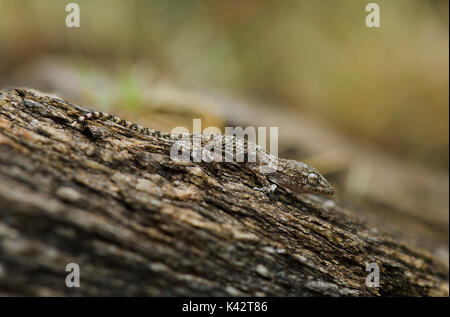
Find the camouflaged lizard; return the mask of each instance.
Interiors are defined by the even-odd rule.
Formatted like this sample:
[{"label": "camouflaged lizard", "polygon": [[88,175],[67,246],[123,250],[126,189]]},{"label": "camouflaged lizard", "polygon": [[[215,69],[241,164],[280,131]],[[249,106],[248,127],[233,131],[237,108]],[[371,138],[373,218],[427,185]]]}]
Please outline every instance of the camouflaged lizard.
[{"label": "camouflaged lizard", "polygon": [[[171,142],[176,146],[177,150],[189,150],[189,155],[186,159],[190,159],[196,162],[202,161],[207,162],[223,162],[223,154],[226,162],[232,161],[239,155],[243,155],[245,159],[241,163],[252,172],[263,186],[262,190],[268,193],[273,193],[278,185],[297,193],[313,193],[325,195],[334,195],[334,189],[325,178],[315,169],[304,163],[293,160],[281,159],[270,154],[261,147],[244,139],[231,135],[226,135],[216,134],[212,135],[192,134],[172,134],[150,129],[106,113],[94,111],[85,113],[70,124],[74,127],[85,124],[85,122],[91,120],[104,121],[109,120],[123,127],[134,131],[140,134],[164,139]],[[224,151],[218,157],[213,150],[216,146]],[[195,140],[199,140],[201,146],[197,148],[191,146]],[[234,154],[230,149],[229,144],[231,144],[231,149],[235,149]]]}]

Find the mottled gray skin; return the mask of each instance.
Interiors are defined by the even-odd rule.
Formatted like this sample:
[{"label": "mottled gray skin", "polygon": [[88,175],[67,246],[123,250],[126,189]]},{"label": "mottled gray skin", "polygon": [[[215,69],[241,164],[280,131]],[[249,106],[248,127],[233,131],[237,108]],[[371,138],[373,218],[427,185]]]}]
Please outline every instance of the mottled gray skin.
[{"label": "mottled gray skin", "polygon": [[274,183],[298,193],[313,193],[325,195],[332,195],[336,192],[329,183],[324,176],[323,176],[315,169],[302,162],[295,161],[293,160],[279,159],[278,166],[278,170],[272,174],[268,174],[267,178]]},{"label": "mottled gray skin", "polygon": [[[272,193],[278,185],[297,193],[312,193],[324,195],[334,195],[334,189],[322,175],[318,171],[304,163],[292,160],[280,159],[270,154],[258,145],[236,137],[232,135],[209,135],[193,134],[185,135],[179,134],[175,136],[165,132],[145,128],[139,125],[102,112],[89,112],[84,115],[78,117],[71,125],[75,127],[84,123],[88,120],[96,120],[101,121],[110,120],[121,126],[141,134],[165,139],[178,144],[180,146],[190,149],[193,139],[200,140],[200,146],[199,151],[192,151],[190,155],[190,160],[196,155],[201,155],[196,158],[204,162],[227,162],[226,157],[234,162],[241,164],[252,172],[263,186],[262,190],[268,193]],[[222,150],[219,156],[213,152],[215,146]],[[241,161],[238,159],[239,153],[244,154],[245,160]],[[226,146],[226,144],[232,144],[232,152]],[[253,156],[254,160],[248,158]]]}]

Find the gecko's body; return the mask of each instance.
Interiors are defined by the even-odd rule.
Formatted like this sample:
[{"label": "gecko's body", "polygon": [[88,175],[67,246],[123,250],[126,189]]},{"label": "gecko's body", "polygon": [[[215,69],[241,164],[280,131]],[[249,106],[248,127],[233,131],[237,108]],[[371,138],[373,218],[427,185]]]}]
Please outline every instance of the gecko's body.
[{"label": "gecko's body", "polygon": [[[159,138],[172,142],[176,145],[179,151],[187,150],[189,153],[187,159],[191,159],[195,162],[209,162],[213,161],[218,162],[228,162],[232,161],[242,164],[251,171],[258,178],[266,192],[273,192],[278,185],[298,193],[315,193],[325,195],[334,195],[334,189],[322,175],[318,171],[304,163],[292,160],[280,159],[267,152],[261,147],[244,139],[231,135],[225,135],[217,134],[213,135],[191,134],[187,135],[183,134],[172,135],[168,133],[143,127],[139,125],[108,114],[103,112],[90,112],[78,117],[72,124],[73,128],[84,123],[89,120],[104,121],[109,120],[125,128],[135,131],[136,133]],[[217,149],[221,149],[221,155],[217,157]],[[200,146],[192,146],[196,144]]]}]

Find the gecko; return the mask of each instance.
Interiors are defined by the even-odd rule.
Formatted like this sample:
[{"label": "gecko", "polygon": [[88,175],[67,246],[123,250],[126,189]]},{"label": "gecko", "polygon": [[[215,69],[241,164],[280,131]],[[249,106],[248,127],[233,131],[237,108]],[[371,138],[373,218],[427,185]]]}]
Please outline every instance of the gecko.
[{"label": "gecko", "polygon": [[[139,134],[163,139],[177,145],[179,150],[189,149],[189,159],[197,157],[198,161],[223,161],[222,158],[218,158],[210,149],[217,147],[221,148],[225,156],[234,160],[239,153],[248,159],[240,163],[254,174],[263,187],[257,189],[265,192],[271,194],[280,186],[290,191],[297,193],[310,193],[330,196],[335,193],[333,186],[314,168],[302,162],[286,159],[276,157],[266,151],[260,146],[245,139],[239,138],[234,135],[212,134],[172,134],[147,128],[140,125],[103,112],[93,111],[81,115],[70,124],[73,128],[84,124],[88,121],[104,121],[108,120],[123,127],[134,131]],[[200,151],[190,151],[192,142],[196,139],[200,140],[201,144]],[[232,144],[232,149],[236,149],[234,154],[229,151],[226,144]],[[254,158],[253,161],[247,158]]]}]

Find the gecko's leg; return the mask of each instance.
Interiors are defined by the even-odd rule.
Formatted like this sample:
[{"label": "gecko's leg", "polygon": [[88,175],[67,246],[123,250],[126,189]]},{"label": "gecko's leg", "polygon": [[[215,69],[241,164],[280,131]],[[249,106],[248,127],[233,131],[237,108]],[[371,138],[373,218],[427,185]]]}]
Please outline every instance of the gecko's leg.
[{"label": "gecko's leg", "polygon": [[277,187],[277,185],[273,184],[270,183],[265,176],[259,173],[254,173],[258,180],[263,186],[261,187],[254,187],[255,191],[256,190],[262,191],[268,194],[273,194]]},{"label": "gecko's leg", "polygon": [[254,164],[248,163],[243,165],[252,172],[252,174],[256,177],[258,181],[262,186],[263,187],[254,187],[253,189],[266,193],[269,197],[273,197],[273,195],[277,187],[277,185],[273,184],[271,184],[265,174],[261,173],[258,166]]}]

